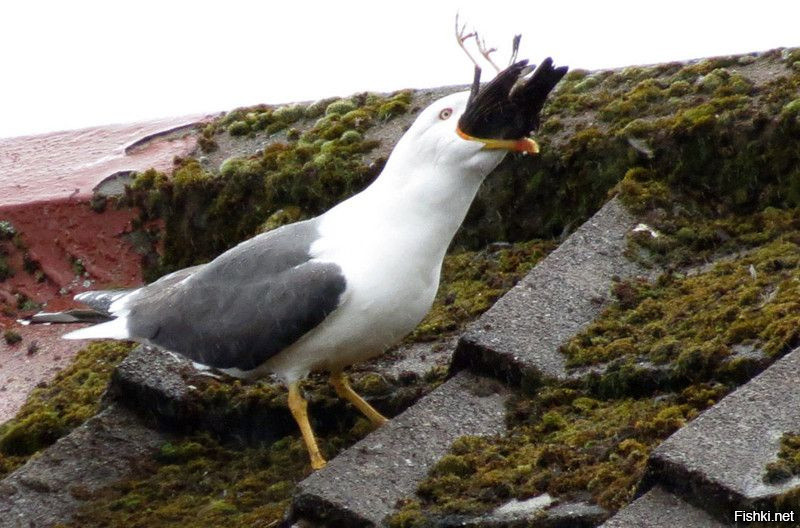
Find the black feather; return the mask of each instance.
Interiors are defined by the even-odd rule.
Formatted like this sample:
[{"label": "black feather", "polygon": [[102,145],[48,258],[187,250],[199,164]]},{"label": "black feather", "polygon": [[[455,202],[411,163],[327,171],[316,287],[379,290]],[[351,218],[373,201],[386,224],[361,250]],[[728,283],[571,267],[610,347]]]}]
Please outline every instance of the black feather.
[{"label": "black feather", "polygon": [[[554,68],[552,58],[546,58],[536,69],[530,77],[525,76],[531,71],[526,60],[517,62],[502,71],[490,82],[477,91],[474,82],[466,110],[459,120],[459,129],[466,134],[477,138],[488,139],[519,139],[527,136],[539,127],[539,116],[548,95],[566,73],[567,67]],[[479,69],[476,73],[476,80],[479,80]]]}]

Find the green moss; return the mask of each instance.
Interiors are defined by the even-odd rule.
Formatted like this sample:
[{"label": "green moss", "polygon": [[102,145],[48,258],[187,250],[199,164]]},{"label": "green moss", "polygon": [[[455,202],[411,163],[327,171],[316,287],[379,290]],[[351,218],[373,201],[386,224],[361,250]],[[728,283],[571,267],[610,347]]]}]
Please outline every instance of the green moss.
[{"label": "green moss", "polygon": [[777,460],[768,463],[766,467],[763,479],[765,483],[772,484],[779,484],[797,475],[800,475],[800,435],[793,433],[784,433],[781,439]]},{"label": "green moss", "polygon": [[[600,401],[573,390],[569,398],[551,396],[562,389],[547,386],[539,396],[516,396],[508,406],[513,421],[507,434],[499,437],[463,437],[454,443],[449,453],[438,462],[417,489],[417,500],[407,500],[389,522],[390,526],[422,526],[440,516],[456,514],[481,514],[513,498],[520,501],[546,492],[566,500],[590,495],[594,502],[612,511],[626,504],[633,496],[637,482],[643,475],[647,458],[653,447],[724,394],[725,388],[697,385],[677,394],[666,395],[658,400],[613,399]],[[705,397],[698,402],[692,391],[705,391]]]},{"label": "green moss", "polygon": [[40,310],[43,306],[23,293],[16,293],[15,295],[17,303],[17,309],[23,312],[32,312]]},{"label": "green moss", "polygon": [[[135,474],[94,494],[84,493],[85,506],[68,526],[94,527],[105,526],[217,526],[223,524],[230,527],[271,526],[283,519],[297,483],[311,473],[305,446],[287,409],[286,389],[278,383],[245,384],[238,381],[221,381],[205,376],[194,376],[191,381],[194,391],[193,405],[198,416],[217,420],[221,427],[211,432],[195,432],[163,444],[151,459],[137,462]],[[329,459],[373,430],[374,426],[353,409],[348,409],[322,376],[311,376],[303,385],[318,442],[325,457]],[[353,386],[382,411],[391,417],[410,404],[407,396],[397,395],[404,392],[414,393],[416,399],[436,384],[429,380],[417,380],[417,386],[409,391],[397,391],[396,382],[374,373],[366,372],[352,375]],[[444,379],[446,371],[434,375],[438,382]],[[403,402],[392,403],[391,396],[407,399]],[[265,438],[263,423],[269,423],[268,434]],[[192,427],[208,428],[208,424],[192,424]],[[248,423],[249,430],[240,427]]]},{"label": "green moss", "polygon": [[[541,386],[539,395],[518,397],[507,437],[457,441],[448,458],[397,518],[400,526],[418,526],[441,512],[481,512],[511,497],[526,498],[544,490],[561,497],[590,497],[613,510],[630,498],[650,448],[764,364],[735,354],[737,346],[761,346],[776,357],[797,341],[794,296],[797,213],[793,210],[800,202],[795,101],[800,79],[791,69],[759,87],[735,72],[736,57],[694,63],[596,73],[570,72],[545,110],[539,140],[543,153],[534,159],[510,156],[485,184],[466,221],[444,271],[442,290],[433,311],[414,338],[426,339],[452,331],[490,304],[483,302],[512,283],[523,268],[494,269],[497,255],[487,253],[486,265],[472,265],[478,254],[465,255],[460,249],[482,247],[492,240],[519,241],[563,235],[595,211],[613,187],[661,236],[640,232],[631,237],[630,255],[645,263],[663,263],[674,268],[705,261],[740,248],[751,248],[750,254],[689,277],[674,271],[655,283],[619,282],[615,287],[614,315],[605,316],[574,343],[574,366],[608,362],[608,369],[577,387]],[[387,98],[368,95],[350,97],[354,107],[322,114],[333,101],[307,106],[303,116],[319,120],[284,144],[267,147],[261,155],[227,165],[219,176],[199,180],[174,197],[168,184],[158,198],[170,206],[159,215],[165,218],[163,270],[203,260],[259,229],[280,210],[295,206],[303,218],[317,213],[355,191],[375,174],[358,163],[346,166],[368,149],[351,131],[364,135],[373,124],[410,106],[400,95]],[[205,389],[203,401],[251,401],[237,390]],[[264,110],[229,115],[225,126],[242,119],[253,129]],[[718,301],[719,309],[697,310],[693,288]],[[776,326],[759,328],[749,320],[769,310]],[[280,395],[264,392],[252,401],[279,403]],[[695,319],[696,329],[675,316],[682,308]],[[381,380],[366,378],[365,385],[383,391]],[[457,269],[470,270],[449,275],[447,267],[463,258]],[[203,244],[207,237],[214,243],[182,250],[177,244]]]},{"label": "green moss", "polygon": [[154,455],[155,460],[164,464],[182,464],[205,455],[207,450],[204,445],[196,441],[187,440],[180,443],[174,444],[169,442],[162,445],[158,453]]},{"label": "green moss", "polygon": [[408,112],[412,99],[412,91],[405,90],[396,93],[385,101],[375,101],[379,103],[378,107],[377,116],[380,119],[385,121],[402,114]]},{"label": "green moss", "polygon": [[211,123],[202,127],[202,131],[198,137],[198,145],[203,153],[210,153],[216,151],[220,145],[214,140],[215,128]]},{"label": "green moss", "polygon": [[96,213],[101,213],[105,211],[110,201],[112,201],[109,197],[99,194],[93,194],[93,195],[89,202],[89,205],[92,211]]},{"label": "green moss", "polygon": [[341,99],[331,103],[327,106],[324,114],[328,116],[333,115],[343,115],[356,109],[356,104],[352,101],[348,99]]},{"label": "green moss", "polygon": [[6,220],[0,220],[0,282],[14,276],[14,272],[7,258],[9,251],[14,251],[9,247],[3,247],[6,246],[3,242],[11,241],[12,243],[19,240],[19,234],[11,223]]},{"label": "green moss", "polygon": [[303,105],[294,104],[282,106],[274,110],[272,114],[273,118],[286,124],[292,124],[305,116],[305,108]]},{"label": "green moss", "polygon": [[0,241],[5,241],[13,239],[17,232],[13,225],[10,221],[4,220],[0,220]]},{"label": "green moss", "polygon": [[408,112],[409,107],[408,103],[400,100],[391,100],[381,106],[378,112],[378,118],[385,120],[389,119],[394,116]]},{"label": "green moss", "polygon": [[[96,493],[65,527],[127,526],[132,528],[157,526],[172,527],[196,525],[242,527],[277,525],[282,519],[294,489],[294,483],[310,473],[305,448],[299,437],[287,437],[267,447],[244,448],[224,445],[207,436],[200,435],[163,446],[151,461],[142,463],[136,474]],[[342,439],[319,437],[323,451],[332,453],[341,448]]]},{"label": "green moss", "polygon": [[82,260],[71,255],[70,260],[70,265],[73,272],[76,276],[82,276],[86,273],[86,269],[84,264]]},{"label": "green moss", "polygon": [[428,518],[422,511],[420,501],[407,499],[399,502],[398,507],[398,511],[391,516],[387,521],[389,528],[422,528],[430,526]]},{"label": "green moss", "polygon": [[446,256],[444,261],[440,287],[431,310],[422,322],[408,338],[409,341],[423,341],[437,339],[460,330],[466,322],[473,320],[487,309],[502,295],[512,287],[556,245],[551,241],[542,241],[536,240],[512,245],[495,250],[489,248],[478,251],[468,251],[456,252]]},{"label": "green moss", "polygon": [[269,216],[259,229],[259,232],[265,232],[297,221],[302,219],[302,211],[299,207],[293,206],[287,206],[286,208],[280,209]]},{"label": "green moss", "polygon": [[342,123],[351,128],[353,132],[361,132],[366,130],[375,123],[372,114],[361,109],[355,109],[343,115],[341,118]]},{"label": "green moss", "polygon": [[22,341],[22,336],[17,332],[13,330],[4,330],[3,335],[4,341],[9,345],[13,345],[18,343]]},{"label": "green moss", "polygon": [[342,144],[354,144],[359,143],[363,139],[361,134],[355,130],[346,130],[342,135],[340,139]]},{"label": "green moss", "polygon": [[[644,73],[637,70],[614,73],[586,93],[580,93],[566,81],[545,111],[562,120],[595,110],[603,125],[587,129],[596,137],[583,147],[587,156],[591,153],[595,176],[617,180],[629,169],[638,165],[653,171],[653,180],[664,186],[684,189],[690,199],[725,212],[749,213],[771,205],[783,207],[798,204],[799,195],[793,175],[798,164],[798,155],[791,138],[799,129],[798,121],[791,117],[800,80],[796,77],[779,77],[759,88],[742,75],[726,68],[737,61],[727,58],[699,62],[682,68],[649,68]],[[576,178],[573,168],[569,184],[583,196],[591,196],[593,190],[583,178]],[[647,149],[624,150],[608,140],[610,136],[647,144]],[[776,114],[781,116],[779,127],[766,127]],[[652,159],[654,163],[635,162],[637,157]],[[603,174],[609,169],[614,170],[615,176]],[[614,152],[611,160],[605,157],[606,152]],[[597,101],[607,101],[598,108]],[[612,161],[616,166],[606,167]]]},{"label": "green moss", "polygon": [[227,129],[229,134],[233,136],[239,136],[246,135],[251,132],[250,125],[246,121],[242,120],[243,121],[236,121],[230,124]]},{"label": "green moss", "polygon": [[14,274],[13,270],[10,265],[7,258],[4,254],[0,253],[0,282],[1,282],[13,276]]},{"label": "green moss", "polygon": [[24,463],[29,456],[51,444],[97,412],[101,396],[105,390],[113,369],[127,354],[132,346],[124,343],[110,342],[98,342],[90,345],[78,353],[70,365],[58,373],[53,381],[46,386],[34,389],[26,402],[14,418],[0,426],[0,477]]},{"label": "green moss", "polygon": [[667,90],[667,95],[670,97],[682,97],[690,94],[694,91],[692,85],[684,80],[676,80],[670,84]]},{"label": "green moss", "polygon": [[[151,280],[171,270],[207,261],[242,240],[250,237],[262,229],[276,226],[285,219],[278,212],[291,210],[293,221],[318,214],[363,188],[375,175],[374,169],[364,165],[363,156],[377,146],[377,142],[364,139],[363,134],[374,122],[382,105],[389,101],[409,100],[411,94],[404,92],[387,97],[363,95],[330,103],[328,115],[303,132],[287,133],[286,142],[276,141],[267,144],[261,154],[248,158],[230,158],[222,164],[218,174],[210,173],[194,159],[183,160],[175,169],[171,178],[152,169],[137,175],[122,204],[139,206],[141,214],[138,224],[152,241],[151,253],[146,259],[146,278]],[[271,134],[308,115],[304,106],[292,105],[277,108],[255,107],[235,110],[203,129],[202,136],[211,138],[220,127],[240,127],[243,134],[259,130]],[[160,232],[156,232],[155,218],[164,221]]]},{"label": "green moss", "polygon": [[[454,247],[476,249],[496,240],[518,241],[561,236],[590,216],[607,199],[608,193],[631,168],[641,167],[654,173],[651,179],[667,187],[689,188],[693,201],[724,212],[751,212],[771,205],[783,207],[800,202],[800,174],[796,174],[798,155],[793,140],[800,126],[783,108],[797,97],[800,77],[787,74],[758,87],[733,68],[739,59],[721,58],[687,65],[673,64],[617,71],[569,74],[546,106],[537,138],[543,151],[538,157],[509,156],[484,185],[457,236]],[[298,125],[299,137],[291,133],[282,152],[269,150],[251,160],[250,167],[234,181],[217,181],[170,197],[169,185],[162,187],[160,197],[138,195],[132,202],[146,206],[144,216],[167,218],[165,231],[154,238],[154,248],[163,241],[164,254],[149,259],[162,265],[148,273],[148,279],[193,261],[205,261],[254,232],[276,211],[289,206],[300,207],[304,218],[314,215],[362,188],[381,169],[380,162],[365,168],[360,157],[375,145],[357,138],[383,119],[411,108],[411,91],[390,95],[358,94],[345,99],[320,101],[303,108],[303,118],[320,118],[311,128]],[[300,112],[261,106],[235,110],[203,129],[203,137],[213,137],[211,131],[242,121],[254,130],[276,131],[286,126],[275,114]],[[230,194],[243,197],[242,204],[220,203],[212,216],[207,213],[212,195],[224,187],[244,187]],[[764,126],[778,115],[784,115],[776,126]],[[232,178],[234,173],[224,172],[225,180]]]},{"label": "green moss", "polygon": [[252,121],[248,121],[253,131],[259,131],[267,129],[274,121],[279,109],[274,112],[270,111],[266,111],[255,113]]},{"label": "green moss", "polygon": [[[688,276],[675,273],[664,274],[655,284],[639,281],[620,283],[614,289],[618,301],[563,348],[570,366],[594,365],[622,358],[668,365],[675,379],[707,379],[714,376],[737,345],[755,346],[772,356],[779,356],[797,344],[800,334],[792,328],[800,327],[800,306],[795,299],[800,298],[800,246],[800,232],[791,230],[785,235],[759,231],[758,235],[775,236],[774,240],[738,258],[721,262],[705,272]],[[781,213],[779,223],[787,227],[800,225],[800,215],[796,210]],[[683,228],[683,244],[696,244],[698,235]]]},{"label": "green moss", "polygon": [[353,381],[352,385],[356,392],[364,396],[375,396],[389,393],[392,389],[392,387],[385,377],[377,373],[368,373],[363,375],[359,376],[352,380]]},{"label": "green moss", "polygon": [[[653,229],[632,233],[629,256],[647,265],[658,264],[673,270],[654,282],[618,281],[613,288],[615,301],[597,320],[565,347],[570,367],[579,368],[602,365],[602,373],[585,373],[582,384],[538,386],[538,392],[518,395],[509,412],[509,431],[502,437],[457,440],[444,461],[419,488],[415,499],[407,500],[392,523],[408,518],[409,525],[434,524],[445,515],[482,513],[512,498],[523,499],[546,492],[561,498],[590,498],[612,511],[627,503],[640,479],[650,450],[677,428],[800,342],[800,308],[794,300],[799,296],[800,195],[796,181],[800,159],[792,136],[799,131],[794,104],[800,77],[777,78],[760,87],[728,67],[739,63],[737,58],[719,58],[691,64],[625,70],[579,86],[588,75],[567,76],[543,118],[560,124],[546,130],[566,137],[559,155],[549,159],[547,147],[539,159],[570,192],[586,200],[604,185],[590,186],[599,179],[619,182],[614,191]],[[544,179],[535,182],[539,200],[555,205],[571,194],[550,193]],[[586,111],[601,121],[574,128],[573,120]],[[687,274],[677,271],[686,266],[703,264],[723,256],[727,259]],[[794,474],[783,457],[772,468],[777,476]],[[756,349],[764,355],[739,352]]]},{"label": "green moss", "polygon": [[564,126],[563,121],[559,118],[554,116],[546,120],[542,125],[542,131],[550,134],[560,131]]},{"label": "green moss", "polygon": [[277,121],[268,125],[264,128],[265,132],[270,135],[275,134],[283,130],[287,127],[287,124],[281,121]]},{"label": "green moss", "polygon": [[784,61],[786,65],[792,67],[796,62],[800,61],[800,49],[790,49],[785,51],[784,56]]},{"label": "green moss", "polygon": [[781,113],[784,118],[797,115],[800,111],[800,98],[787,102],[782,109]]},{"label": "green moss", "polygon": [[336,98],[327,98],[315,102],[311,104],[306,107],[304,113],[305,117],[310,119],[317,118],[321,116],[325,113],[326,108],[333,102],[337,100]]},{"label": "green moss", "polygon": [[[39,262],[32,257],[29,252],[26,251],[23,255],[23,270],[27,273],[32,275],[41,269]],[[73,263],[71,259],[71,266]]]},{"label": "green moss", "polygon": [[211,177],[209,173],[205,171],[197,160],[193,159],[189,159],[180,163],[173,172],[172,181],[177,191],[200,184]]},{"label": "green moss", "polygon": [[583,92],[591,89],[597,86],[601,81],[600,76],[587,76],[575,84],[574,89],[577,92]]}]

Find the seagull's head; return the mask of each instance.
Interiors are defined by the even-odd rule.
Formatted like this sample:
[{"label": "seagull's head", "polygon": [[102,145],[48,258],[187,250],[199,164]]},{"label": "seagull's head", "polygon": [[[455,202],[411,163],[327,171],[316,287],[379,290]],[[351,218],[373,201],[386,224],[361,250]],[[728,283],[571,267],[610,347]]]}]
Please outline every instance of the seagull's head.
[{"label": "seagull's head", "polygon": [[[480,87],[480,71],[477,67],[471,91],[458,93],[441,98],[422,111],[402,139],[402,150],[415,160],[432,164],[440,172],[452,172],[484,178],[510,151],[534,155],[540,151],[538,145],[529,135],[538,128],[540,113],[548,95],[567,71],[566,67],[554,68],[552,59],[547,58],[534,71],[525,60],[518,62],[499,72],[491,82]],[[457,170],[446,171],[451,167]]]}]

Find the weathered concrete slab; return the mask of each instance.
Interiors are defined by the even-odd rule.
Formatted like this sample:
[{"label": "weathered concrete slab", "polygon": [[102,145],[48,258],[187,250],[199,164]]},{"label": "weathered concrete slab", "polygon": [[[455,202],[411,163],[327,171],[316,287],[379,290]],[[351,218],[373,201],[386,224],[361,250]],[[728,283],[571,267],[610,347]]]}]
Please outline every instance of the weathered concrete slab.
[{"label": "weathered concrete slab", "polygon": [[405,344],[368,362],[352,366],[354,371],[376,371],[394,378],[407,378],[412,376],[421,377],[426,375],[437,367],[447,368],[450,363],[458,341],[458,337],[451,337],[432,342],[425,342]]},{"label": "weathered concrete slab", "polygon": [[643,486],[660,483],[686,497],[702,497],[702,506],[722,519],[731,519],[735,510],[771,510],[775,497],[800,485],[800,478],[794,478],[778,484],[767,484],[763,480],[766,465],[776,459],[782,435],[787,432],[797,431],[800,423],[800,385],[796,382],[800,368],[800,349],[799,347],[703,413],[656,448],[651,455]]},{"label": "weathered concrete slab", "polygon": [[393,511],[397,501],[414,493],[417,485],[427,474],[431,466],[446,453],[453,441],[460,436],[498,434],[504,432],[505,404],[508,391],[495,381],[464,372],[455,376],[418,402],[418,403],[329,462],[327,467],[315,473],[299,484],[291,509],[290,518],[324,523],[333,526],[376,526]]},{"label": "weathered concrete slab", "polygon": [[134,408],[170,421],[174,424],[179,423],[185,415],[191,413],[191,389],[185,378],[188,372],[193,371],[192,362],[178,355],[170,354],[150,346],[138,346],[123,360],[114,372],[111,380],[110,393]]},{"label": "weathered concrete slab", "polygon": [[[248,397],[246,385],[229,392],[231,402],[219,397],[216,390],[203,391],[210,384],[226,384],[237,383],[231,378],[224,377],[218,381],[209,378],[210,372],[199,371],[188,359],[147,346],[139,346],[130,353],[114,372],[109,392],[110,396],[136,410],[147,422],[170,431],[183,432],[206,430],[225,438],[248,442],[271,442],[296,431],[296,425],[285,402],[264,398],[265,392],[256,389]],[[447,364],[453,349],[449,342],[427,343],[399,348],[392,354],[397,364],[382,360],[359,365],[350,375],[356,388],[360,377],[377,375],[382,379],[380,390],[363,394],[368,401],[387,416],[396,416],[433,389],[433,381],[425,375],[434,367]],[[333,396],[331,388],[327,398],[323,392],[311,390],[306,395],[316,432],[324,432],[341,426],[341,413],[350,413],[354,419],[361,415],[342,400]],[[254,384],[269,383],[268,379]]]},{"label": "weathered concrete slab", "polygon": [[625,257],[626,235],[636,224],[636,220],[615,197],[609,202],[536,267],[464,333],[453,358],[453,369],[468,367],[479,373],[490,373],[517,385],[525,375],[540,375],[560,379],[566,378],[565,360],[558,348],[593,320],[607,304],[613,277],[625,278],[645,274],[645,270]]},{"label": "weathered concrete slab", "polygon": [[659,486],[656,486],[612,517],[600,528],[724,528],[732,525],[722,523],[712,517],[706,512],[684,501],[675,495],[670,493]]},{"label": "weathered concrete slab", "polygon": [[135,463],[148,455],[167,440],[166,435],[143,426],[133,414],[121,407],[112,405],[60,440],[0,482],[0,528],[35,528],[48,527],[60,522],[67,522],[82,503],[81,497],[87,497],[97,490],[122,478],[131,472]]},{"label": "weathered concrete slab", "polygon": [[[198,430],[208,431],[224,439],[233,439],[247,443],[272,442],[297,430],[286,404],[269,400],[249,399],[234,404],[212,396],[204,397],[198,386],[216,382],[207,376],[211,373],[197,370],[192,362],[181,356],[147,346],[138,346],[120,364],[113,374],[109,390],[109,397],[130,407],[151,426],[177,433],[186,433]],[[324,415],[315,405],[316,400],[311,400],[311,414]],[[317,421],[320,430],[326,430],[326,421]],[[234,383],[233,378],[225,378],[218,383]]]},{"label": "weathered concrete slab", "polygon": [[559,503],[548,494],[544,494],[524,501],[513,500],[499,507],[487,514],[476,517],[460,516],[449,516],[438,519],[430,519],[430,523],[433,528],[527,528],[531,527],[542,528],[593,528],[609,516],[609,512],[599,506],[585,502],[579,502]]}]

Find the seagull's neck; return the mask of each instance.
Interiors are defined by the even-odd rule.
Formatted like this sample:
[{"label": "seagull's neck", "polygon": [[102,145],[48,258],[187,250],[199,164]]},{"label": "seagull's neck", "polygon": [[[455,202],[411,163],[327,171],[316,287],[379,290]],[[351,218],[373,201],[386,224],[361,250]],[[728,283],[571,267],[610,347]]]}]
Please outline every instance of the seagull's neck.
[{"label": "seagull's neck", "polygon": [[383,202],[384,214],[400,224],[406,223],[406,229],[413,229],[420,241],[425,237],[427,243],[437,245],[442,256],[463,221],[484,178],[472,177],[458,178],[454,181],[435,173],[425,174],[408,182],[387,181],[383,182],[376,181],[371,195],[376,197],[376,203]]},{"label": "seagull's neck", "polygon": [[413,156],[401,156],[398,164],[395,151],[380,176],[366,189],[330,210],[321,217],[319,227],[322,238],[313,252],[323,258],[333,252],[345,251],[362,254],[366,257],[392,259],[407,262],[421,273],[433,273],[437,279],[442,261],[449,245],[462,222],[485,176],[493,166],[481,170],[446,166],[441,163],[422,163]]}]

